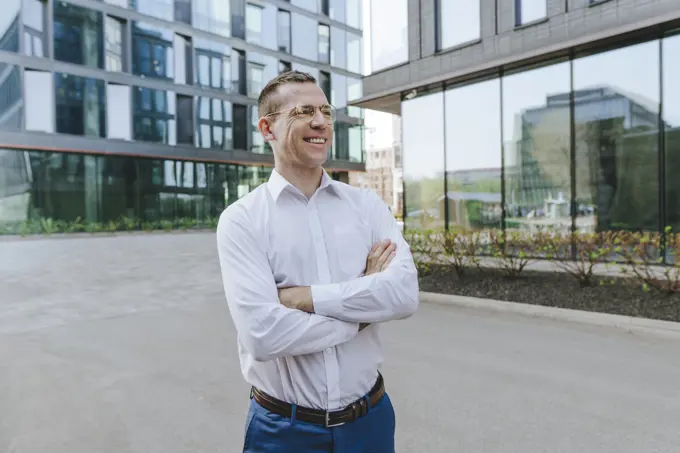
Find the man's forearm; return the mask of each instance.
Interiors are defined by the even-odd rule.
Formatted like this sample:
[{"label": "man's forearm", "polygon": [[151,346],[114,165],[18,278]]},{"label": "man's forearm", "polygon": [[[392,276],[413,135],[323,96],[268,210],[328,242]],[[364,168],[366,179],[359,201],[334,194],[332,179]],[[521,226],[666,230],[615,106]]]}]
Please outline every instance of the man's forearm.
[{"label": "man's forearm", "polygon": [[[301,287],[292,287],[279,290],[279,295],[281,304],[289,308],[299,310],[310,314],[315,313],[311,289],[308,285]],[[369,323],[359,323],[359,331],[363,330],[371,324]]]}]

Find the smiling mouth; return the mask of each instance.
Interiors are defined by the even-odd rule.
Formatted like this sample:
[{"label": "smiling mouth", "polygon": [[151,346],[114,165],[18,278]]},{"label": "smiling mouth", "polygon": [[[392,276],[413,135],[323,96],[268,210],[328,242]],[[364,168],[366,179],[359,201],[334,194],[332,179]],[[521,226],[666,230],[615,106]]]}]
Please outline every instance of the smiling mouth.
[{"label": "smiling mouth", "polygon": [[303,140],[308,143],[315,144],[325,144],[327,140],[328,139],[322,138],[304,138]]}]

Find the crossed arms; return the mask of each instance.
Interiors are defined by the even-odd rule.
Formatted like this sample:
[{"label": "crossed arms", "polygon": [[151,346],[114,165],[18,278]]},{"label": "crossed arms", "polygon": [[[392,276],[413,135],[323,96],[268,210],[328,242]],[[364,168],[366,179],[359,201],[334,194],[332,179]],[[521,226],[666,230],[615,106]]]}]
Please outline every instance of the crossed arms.
[{"label": "crossed arms", "polygon": [[234,206],[223,214],[217,227],[217,245],[226,299],[240,339],[246,349],[260,362],[280,357],[314,353],[348,341],[369,324],[407,318],[416,311],[418,304],[418,287],[417,272],[409,249],[394,218],[385,205],[376,195],[370,194],[375,207],[369,211],[373,217],[371,222],[381,240],[388,240],[396,246],[393,255],[381,253],[383,261],[369,256],[365,275],[348,282],[281,289],[277,288],[265,251],[255,236],[246,211],[240,206]]}]

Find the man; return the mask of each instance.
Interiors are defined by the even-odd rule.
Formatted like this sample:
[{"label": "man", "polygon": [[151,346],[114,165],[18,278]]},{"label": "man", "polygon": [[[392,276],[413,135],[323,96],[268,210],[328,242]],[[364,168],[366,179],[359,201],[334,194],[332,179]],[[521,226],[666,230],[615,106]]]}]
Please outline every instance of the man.
[{"label": "man", "polygon": [[374,192],[358,189],[331,179],[322,167],[332,143],[335,111],[311,75],[294,71],[280,74],[266,85],[259,96],[259,129],[273,149],[275,166],[269,181],[228,207],[221,215],[217,229],[218,252],[227,302],[238,333],[238,345],[243,376],[252,387],[243,451],[247,453],[394,453],[395,414],[379,369],[383,359],[379,335],[380,323],[410,317],[418,307],[418,283],[416,269],[409,248],[388,208]]}]

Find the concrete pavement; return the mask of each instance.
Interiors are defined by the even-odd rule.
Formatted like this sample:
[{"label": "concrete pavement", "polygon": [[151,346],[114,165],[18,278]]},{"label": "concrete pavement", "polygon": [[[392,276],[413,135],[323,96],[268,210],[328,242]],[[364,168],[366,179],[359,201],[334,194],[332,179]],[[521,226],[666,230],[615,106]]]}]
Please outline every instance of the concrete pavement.
[{"label": "concrete pavement", "polygon": [[[32,239],[0,242],[0,453],[183,453],[240,451],[248,389],[241,379],[236,353],[235,334],[222,294],[212,234],[179,233],[69,239]],[[424,304],[412,319],[383,326],[387,359],[383,371],[397,411],[398,452],[552,453],[567,452],[677,452],[680,441],[680,391],[680,342],[652,336],[633,336],[619,330],[509,314]]]}]

